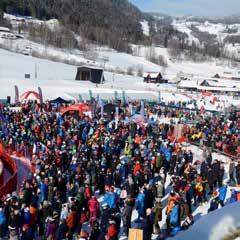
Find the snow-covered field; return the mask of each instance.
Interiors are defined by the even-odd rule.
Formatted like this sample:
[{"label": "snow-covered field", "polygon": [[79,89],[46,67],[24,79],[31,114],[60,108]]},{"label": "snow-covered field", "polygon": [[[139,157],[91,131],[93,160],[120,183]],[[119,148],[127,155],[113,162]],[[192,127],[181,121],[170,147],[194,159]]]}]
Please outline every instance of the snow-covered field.
[{"label": "snow-covered field", "polygon": [[[89,90],[92,90],[94,97],[98,95],[103,98],[114,98],[114,93],[116,90],[121,98],[123,89],[126,93],[126,96],[131,99],[139,99],[158,100],[158,93],[160,90],[162,100],[167,101],[187,101],[193,99],[199,101],[199,97],[195,94],[190,95],[179,91],[174,84],[150,84],[144,83],[142,77],[117,74],[105,71],[106,84],[96,86],[94,83],[79,81],[75,81],[77,67],[75,66],[32,57],[19,54],[0,49],[0,98],[5,98],[10,95],[14,100],[14,85],[17,85],[21,94],[29,90],[37,90],[38,87],[41,87],[43,91],[43,96],[45,100],[54,98],[60,96],[64,98],[77,100],[80,93],[84,99],[89,99]],[[215,65],[212,69],[209,64],[205,63],[200,64],[188,63],[181,64],[172,62],[165,70],[170,73],[175,77],[174,74],[181,70],[197,74],[208,74],[215,73],[216,68],[222,68]],[[109,53],[105,50],[105,54],[109,57],[109,62],[114,65],[125,67],[134,63],[134,59],[138,59],[145,67],[151,66],[149,62],[140,60],[142,58],[131,56],[131,59],[125,53],[120,53],[118,58],[118,53]],[[216,108],[206,101],[206,107],[210,109]],[[228,96],[229,104],[234,102],[233,97]],[[30,74],[31,79],[25,79],[25,74]],[[162,51],[162,48],[157,48],[158,53]],[[199,102],[199,107],[203,106],[203,102]],[[225,97],[221,95],[220,99]],[[200,65],[203,70],[201,72]]]}]

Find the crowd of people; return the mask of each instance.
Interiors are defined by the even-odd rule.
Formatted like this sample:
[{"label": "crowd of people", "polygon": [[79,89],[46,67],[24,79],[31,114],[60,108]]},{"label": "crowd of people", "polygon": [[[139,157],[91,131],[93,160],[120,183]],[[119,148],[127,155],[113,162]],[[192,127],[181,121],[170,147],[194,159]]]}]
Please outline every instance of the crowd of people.
[{"label": "crowd of people", "polygon": [[[226,171],[222,159],[213,159],[212,152],[215,148],[222,150],[226,144],[230,153],[236,153],[239,142],[237,111],[225,116],[205,118],[197,112],[190,112],[152,105],[145,106],[145,123],[141,124],[129,120],[133,111],[140,111],[140,103],[134,103],[130,110],[129,105],[118,104],[122,110],[118,121],[104,120],[100,113],[91,117],[77,114],[61,115],[58,107],[47,102],[41,105],[34,102],[30,102],[21,106],[21,111],[14,111],[3,105],[0,110],[0,133],[1,141],[5,148],[14,150],[30,159],[33,166],[32,171],[17,191],[9,194],[0,200],[0,238],[28,240],[37,239],[58,240],[62,239],[117,240],[121,236],[128,236],[130,227],[143,229],[143,240],[150,240],[154,233],[160,239],[186,229],[195,222],[192,215],[195,208],[211,200],[209,211],[213,211],[220,206],[224,206],[228,186],[223,181]],[[164,117],[190,120],[201,119],[199,123],[188,129],[184,134],[189,140],[200,143],[203,150],[201,162],[194,161],[194,154],[190,148],[183,147],[177,140],[172,138],[174,131],[174,123],[163,123],[158,120]],[[240,164],[232,160],[229,175],[229,184],[240,184]],[[135,210],[137,213],[136,220],[134,214]],[[236,193],[235,200],[239,199]]]}]

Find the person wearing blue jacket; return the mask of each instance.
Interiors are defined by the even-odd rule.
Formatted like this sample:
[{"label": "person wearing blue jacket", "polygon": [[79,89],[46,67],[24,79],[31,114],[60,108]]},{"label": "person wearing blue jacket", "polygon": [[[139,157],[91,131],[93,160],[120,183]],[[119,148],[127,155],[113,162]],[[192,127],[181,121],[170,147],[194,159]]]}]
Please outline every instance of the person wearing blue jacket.
[{"label": "person wearing blue jacket", "polygon": [[224,202],[226,197],[227,191],[227,187],[228,186],[224,185],[223,186],[219,188],[218,193],[219,191],[219,196],[220,204],[223,208],[224,205]]},{"label": "person wearing blue jacket", "polygon": [[115,192],[107,192],[104,196],[103,203],[107,204],[109,207],[109,208],[114,209],[118,208],[117,207],[117,197]]},{"label": "person wearing blue jacket", "polygon": [[229,203],[233,203],[237,202],[237,191],[235,190],[230,190],[232,191],[231,196],[229,202]]},{"label": "person wearing blue jacket", "polygon": [[144,206],[145,196],[144,191],[145,190],[141,189],[136,199],[136,209],[138,213],[138,219],[136,220],[140,221],[140,218],[143,218],[145,214],[144,211],[145,207]]},{"label": "person wearing blue jacket", "polygon": [[3,208],[1,206],[0,209],[0,237],[1,239],[4,235],[5,237],[6,229],[6,221],[7,221],[5,213]]},{"label": "person wearing blue jacket", "polygon": [[169,220],[171,228],[170,236],[171,234],[171,236],[175,236],[181,229],[180,224],[180,207],[177,203],[173,208],[170,213]]}]

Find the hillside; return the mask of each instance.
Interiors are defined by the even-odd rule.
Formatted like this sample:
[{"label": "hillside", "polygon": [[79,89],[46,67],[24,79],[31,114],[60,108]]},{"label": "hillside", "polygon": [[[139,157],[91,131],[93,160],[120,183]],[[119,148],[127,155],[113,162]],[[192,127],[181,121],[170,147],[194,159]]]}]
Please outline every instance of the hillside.
[{"label": "hillside", "polygon": [[182,46],[176,42],[174,48],[179,48],[187,53],[186,54],[194,60],[198,58],[197,54],[201,54],[201,60],[203,60],[210,56],[217,58],[226,58],[238,61],[240,60],[240,18],[237,16],[231,16],[217,19],[209,18],[188,16],[179,18],[153,14],[156,19],[160,18],[162,23],[166,25],[171,25],[174,29],[180,33],[185,34]]},{"label": "hillside", "polygon": [[81,36],[82,39],[86,39],[97,44],[106,44],[115,49],[122,51],[128,50],[128,43],[140,43],[148,40],[148,38],[143,32],[141,22],[145,19],[151,19],[151,17],[143,13],[137,8],[126,0],[94,0],[90,1],[82,0],[50,0],[52,1],[44,0],[39,1],[35,0],[23,0],[25,1],[12,0],[8,1],[4,0],[0,2],[0,9],[4,12],[15,15],[30,16],[42,20],[46,20],[54,18],[58,19],[63,26]]}]

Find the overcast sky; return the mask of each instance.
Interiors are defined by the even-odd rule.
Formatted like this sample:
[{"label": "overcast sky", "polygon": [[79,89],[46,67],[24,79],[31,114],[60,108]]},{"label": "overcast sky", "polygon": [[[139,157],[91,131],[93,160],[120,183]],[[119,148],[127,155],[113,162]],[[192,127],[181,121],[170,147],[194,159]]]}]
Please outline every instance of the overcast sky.
[{"label": "overcast sky", "polygon": [[144,11],[147,11],[163,13],[174,15],[184,15],[189,14],[201,16],[225,16],[235,14],[240,14],[240,0],[129,0],[132,2]]}]

